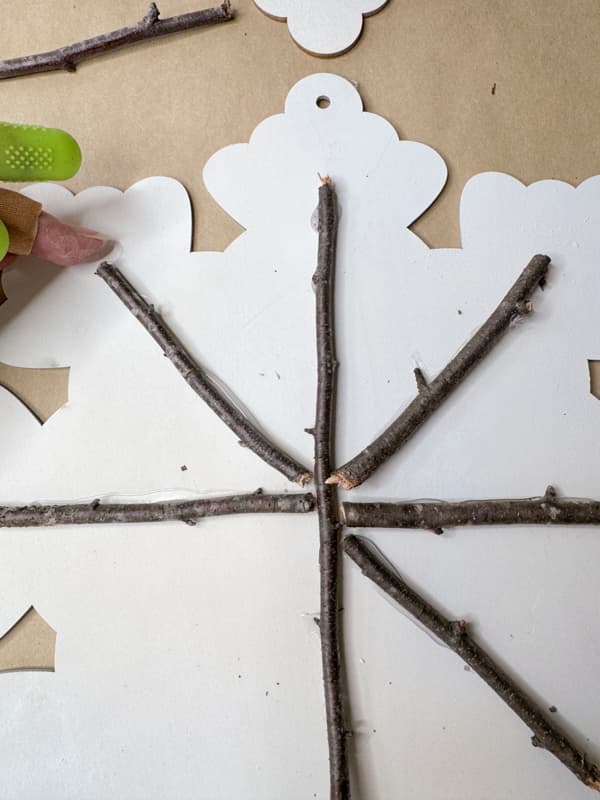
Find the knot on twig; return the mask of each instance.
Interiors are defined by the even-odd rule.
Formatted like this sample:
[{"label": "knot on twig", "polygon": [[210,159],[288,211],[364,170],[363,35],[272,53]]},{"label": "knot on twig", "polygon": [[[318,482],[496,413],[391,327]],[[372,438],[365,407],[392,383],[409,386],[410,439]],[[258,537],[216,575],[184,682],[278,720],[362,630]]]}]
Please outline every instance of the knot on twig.
[{"label": "knot on twig", "polygon": [[76,72],[77,66],[75,61],[71,59],[66,59],[63,63],[63,67],[65,71],[72,73]]},{"label": "knot on twig", "polygon": [[101,502],[99,498],[96,498],[91,502],[90,506],[92,510],[96,510],[100,505]]},{"label": "knot on twig", "polygon": [[438,536],[443,535],[445,530],[441,527],[435,527],[430,529],[432,533],[433,533]]},{"label": "knot on twig", "polygon": [[456,620],[450,621],[450,625],[452,636],[453,643],[457,643],[465,637],[467,633],[467,625],[466,620],[460,619]]},{"label": "knot on twig", "polygon": [[557,492],[554,486],[548,485],[546,489],[544,494],[544,498],[546,502],[551,502],[556,501],[557,497]]},{"label": "knot on twig", "polygon": [[155,3],[153,1],[150,5],[146,14],[142,20],[142,26],[145,28],[150,28],[158,21],[160,13]]},{"label": "knot on twig", "polygon": [[532,313],[533,309],[533,303],[529,300],[524,300],[516,303],[516,310],[517,314],[521,316],[526,315]]},{"label": "knot on twig", "polygon": [[535,735],[534,734],[531,738],[531,743],[533,747],[538,748],[543,748],[544,746],[541,740]]}]

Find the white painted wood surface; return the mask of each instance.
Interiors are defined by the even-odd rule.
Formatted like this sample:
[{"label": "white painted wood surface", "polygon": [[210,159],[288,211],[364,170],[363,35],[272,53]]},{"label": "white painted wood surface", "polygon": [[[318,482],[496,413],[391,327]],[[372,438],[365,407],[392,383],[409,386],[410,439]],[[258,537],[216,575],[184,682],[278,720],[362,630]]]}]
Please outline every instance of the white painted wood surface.
[{"label": "white painted wood surface", "polygon": [[296,43],[305,50],[315,55],[326,56],[336,56],[352,48],[361,35],[365,17],[381,10],[390,0],[254,0],[257,7],[269,16],[287,23],[290,34]]},{"label": "white painted wood surface", "polygon": [[[415,394],[413,366],[433,377],[482,323],[535,251],[553,257],[547,288],[535,294],[535,314],[514,329],[410,443],[351,497],[448,499],[537,495],[551,482],[566,495],[598,497],[600,402],[589,394],[587,359],[600,357],[596,306],[600,295],[600,176],[573,187],[553,180],[526,187],[506,174],[478,174],[465,186],[460,209],[463,249],[430,250],[408,227],[440,193],[447,175],[442,159],[426,145],[401,140],[384,118],[365,112],[355,86],[334,75],[311,75],[291,89],[284,112],[260,123],[248,143],[225,147],[208,161],[203,178],[216,201],[246,229],[223,253],[190,252],[191,214],[185,189],[168,178],[148,178],[124,192],[96,186],[73,197],[62,187],[37,185],[27,190],[53,213],[119,239],[118,265],[159,309],[189,347],[238,397],[272,436],[309,463],[315,392],[314,301],[311,286],[318,240],[311,225],[320,174],[332,176],[338,191],[341,215],[337,283],[339,382],[338,462],[348,459],[383,428]],[[2,674],[3,722],[0,732],[4,799],[79,798],[301,800],[326,797],[328,783],[318,635],[312,618],[318,607],[317,527],[314,516],[216,519],[202,524],[0,531],[0,631],[8,628],[31,603],[57,631],[56,674]],[[145,498],[295,488],[243,448],[190,390],[147,335],[87,265],[64,270],[23,259],[4,281],[8,300],[0,309],[0,359],[25,365],[71,364],[70,402],[42,427],[6,392],[0,393],[1,442],[1,502],[128,497]],[[587,798],[587,791],[554,758],[530,746],[527,728],[460,661],[405,618],[347,563],[344,608],[346,659],[352,698],[353,756],[363,799],[384,800],[401,794],[420,800]],[[599,757],[598,533],[595,529],[527,528],[451,531],[441,538],[415,532],[367,531],[406,578],[451,616],[472,620],[477,635],[540,699],[595,760]]]}]

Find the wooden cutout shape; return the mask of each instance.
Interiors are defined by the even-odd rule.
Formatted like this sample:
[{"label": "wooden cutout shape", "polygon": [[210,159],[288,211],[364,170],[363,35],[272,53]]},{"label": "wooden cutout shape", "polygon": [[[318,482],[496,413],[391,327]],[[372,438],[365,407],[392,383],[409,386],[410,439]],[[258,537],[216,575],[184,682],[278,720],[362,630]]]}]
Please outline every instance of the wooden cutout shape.
[{"label": "wooden cutout shape", "polygon": [[[182,187],[165,179],[148,179],[121,193],[98,186],[73,198],[60,187],[33,187],[30,191],[56,214],[99,228],[123,242],[123,268],[205,363],[300,455],[310,455],[312,444],[302,431],[314,415],[313,298],[310,283],[317,239],[309,224],[319,173],[334,175],[342,197],[339,260],[340,425],[338,461],[351,456],[414,394],[414,362],[435,375],[489,312],[534,251],[548,251],[554,262],[548,288],[536,301],[534,317],[495,351],[493,359],[428,424],[430,429],[351,498],[512,496],[539,493],[540,476],[570,494],[597,495],[597,447],[588,430],[597,423],[598,405],[589,393],[581,349],[591,352],[598,281],[600,180],[594,177],[576,189],[552,180],[526,187],[506,175],[479,175],[466,186],[460,207],[463,249],[431,251],[407,228],[437,195],[445,178],[443,163],[428,147],[400,141],[389,123],[364,112],[356,88],[334,75],[309,76],[290,91],[285,112],[262,122],[248,142],[216,153],[204,169],[208,189],[247,230],[223,253],[189,253],[190,214]],[[98,763],[97,735],[102,735],[103,768],[117,794],[128,794],[134,773],[145,797],[187,793],[198,784],[188,765],[198,763],[198,741],[209,742],[200,770],[206,794],[305,797],[327,785],[320,685],[320,658],[313,616],[318,601],[314,518],[286,520],[225,520],[189,530],[166,524],[137,533],[109,527],[100,531],[2,532],[5,598],[13,603],[36,590],[61,631],[66,682],[47,696],[79,722],[78,765],[61,768],[60,779],[72,795],[100,798],[106,787],[85,764]],[[49,296],[33,298],[29,317],[9,333],[16,347],[47,308],[63,327],[59,343],[72,364],[75,402],[34,440],[8,404],[2,485],[8,500],[90,497],[124,491],[137,495],[164,489],[280,488],[279,477],[228,439],[221,424],[204,411],[147,336],[86,268],[77,268]],[[361,576],[349,573],[345,596],[347,664],[353,700],[353,740],[362,784],[375,795],[447,800],[449,784],[466,800],[518,792],[529,798],[589,796],[562,768],[525,744],[523,727],[443,649],[410,628],[401,640],[388,634],[397,627],[397,610],[380,601]],[[446,608],[481,622],[487,644],[583,731],[596,731],[600,700],[580,687],[595,685],[599,655],[595,638],[598,546],[596,531],[541,530],[538,535],[515,528],[447,538],[376,533],[387,555]],[[167,776],[155,760],[156,730],[148,731],[148,716],[175,733],[161,741],[162,754],[174,767]],[[36,737],[18,713],[22,697],[10,692],[11,738]],[[20,763],[8,779],[38,781],[47,791],[48,775],[33,776]],[[122,757],[117,713],[137,743]],[[73,743],[68,732],[57,728],[50,744],[58,754]],[[220,743],[225,739],[236,747],[236,770]],[[403,754],[402,770],[385,746]],[[494,748],[489,747],[489,719],[494,720]],[[203,712],[190,716],[190,697]],[[98,644],[97,630],[111,630]]]},{"label": "wooden cutout shape", "polygon": [[44,424],[50,417],[68,401],[69,367],[51,368],[26,368],[13,366],[0,362],[0,386],[10,392],[27,407],[40,423]]},{"label": "wooden cutout shape", "polygon": [[36,610],[32,605],[15,624],[5,633],[0,638],[0,672],[33,671],[42,671],[55,672],[55,654],[56,632]]},{"label": "wooden cutout shape", "polygon": [[351,49],[357,42],[362,32],[365,17],[375,14],[387,4],[388,0],[253,0],[258,8],[268,16],[280,21],[287,21],[289,32],[295,42],[304,50],[312,55],[330,57],[340,55]]}]

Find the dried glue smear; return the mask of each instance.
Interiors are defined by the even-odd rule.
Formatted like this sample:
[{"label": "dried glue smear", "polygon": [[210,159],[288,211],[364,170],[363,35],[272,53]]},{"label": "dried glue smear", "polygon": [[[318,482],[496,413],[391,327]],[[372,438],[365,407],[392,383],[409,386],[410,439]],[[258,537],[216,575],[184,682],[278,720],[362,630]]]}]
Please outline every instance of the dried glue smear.
[{"label": "dried glue smear", "polygon": [[[411,614],[406,609],[393,599],[376,584],[372,584],[379,595],[391,606],[414,624],[434,642],[441,647],[445,649],[449,649],[447,645],[431,632],[427,627]],[[367,544],[369,548],[386,567],[392,573],[398,578],[404,582],[404,579],[393,564],[389,560],[381,550],[370,540],[360,537],[363,542]],[[360,571],[359,566],[352,562],[352,566]]]},{"label": "dried glue smear", "polygon": [[72,505],[79,504],[83,505],[95,502],[102,504],[155,503],[183,500],[196,500],[209,499],[231,495],[250,494],[257,491],[255,486],[246,490],[234,489],[205,490],[199,491],[185,487],[177,487],[133,494],[128,494],[117,491],[75,498],[71,500],[58,502],[53,499],[42,499],[30,502],[34,505]]}]

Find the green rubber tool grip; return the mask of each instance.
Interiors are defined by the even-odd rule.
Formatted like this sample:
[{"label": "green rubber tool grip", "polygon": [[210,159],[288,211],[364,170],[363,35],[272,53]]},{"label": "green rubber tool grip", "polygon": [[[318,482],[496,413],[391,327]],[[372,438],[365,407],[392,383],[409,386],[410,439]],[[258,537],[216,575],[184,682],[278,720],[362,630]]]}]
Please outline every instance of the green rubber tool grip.
[{"label": "green rubber tool grip", "polygon": [[35,126],[0,122],[0,180],[16,182],[64,180],[73,177],[77,172],[81,164],[81,151],[74,138],[62,130]]},{"label": "green rubber tool grip", "polygon": [[0,219],[0,260],[5,256],[8,251],[9,243],[9,236],[8,231],[4,223]]}]

